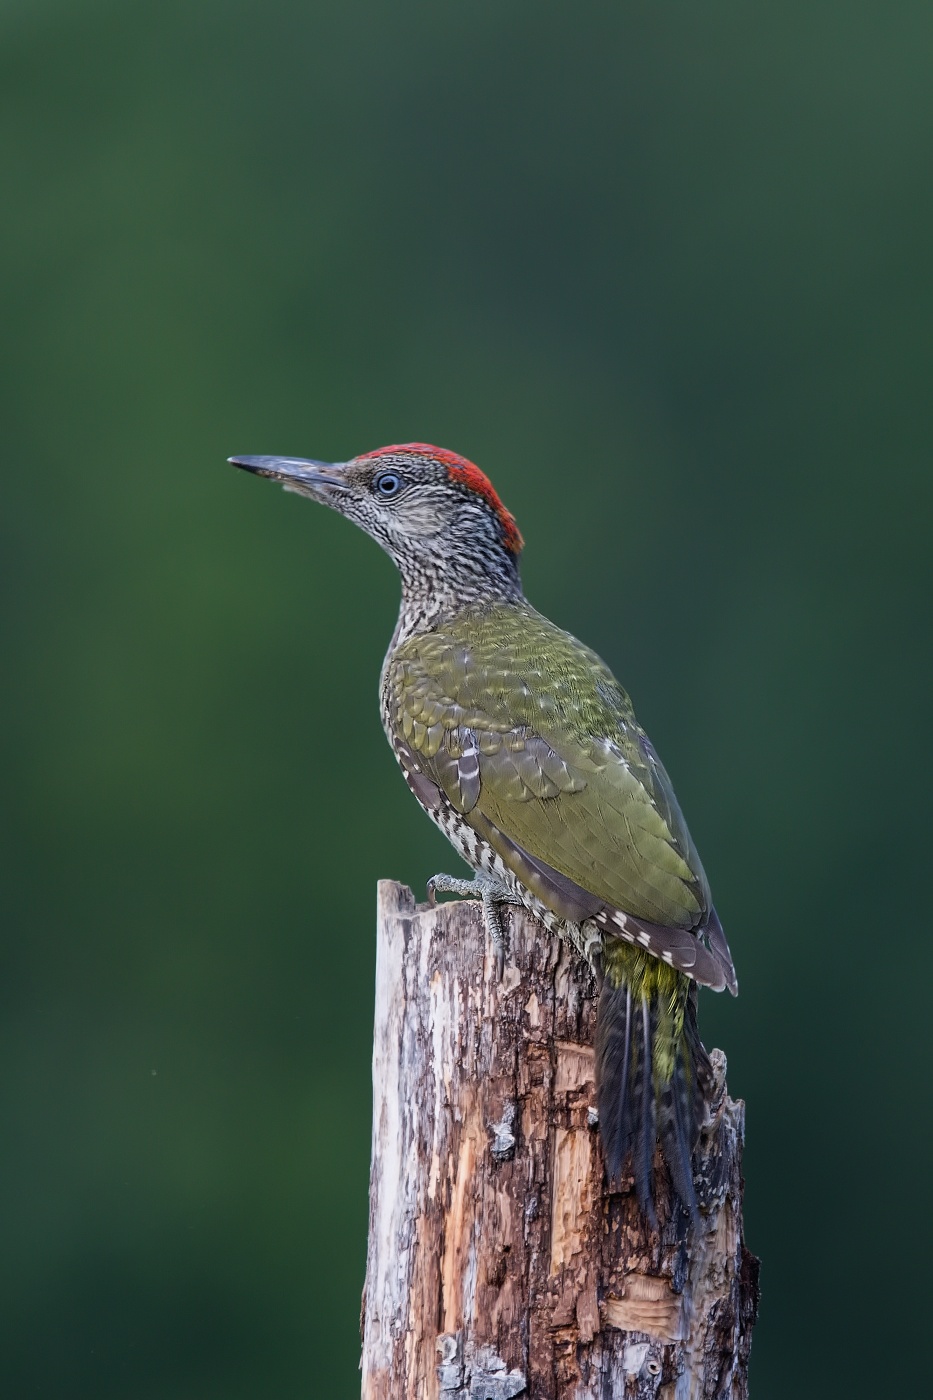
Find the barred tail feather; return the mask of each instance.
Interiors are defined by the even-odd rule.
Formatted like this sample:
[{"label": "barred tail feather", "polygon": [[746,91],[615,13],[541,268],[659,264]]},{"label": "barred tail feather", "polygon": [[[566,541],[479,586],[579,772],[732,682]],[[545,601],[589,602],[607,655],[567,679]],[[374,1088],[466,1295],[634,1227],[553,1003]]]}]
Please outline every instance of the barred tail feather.
[{"label": "barred tail feather", "polygon": [[651,1221],[656,1226],[652,1185],[652,1174],[656,1134],[656,1106],[653,1088],[652,1009],[648,998],[643,995],[640,999],[641,1015],[639,1055],[638,1090],[633,1101],[636,1141],[634,1162],[636,1189],[640,1203]]},{"label": "barred tail feather", "polygon": [[639,1206],[652,1225],[656,1224],[652,1172],[655,1144],[659,1138],[675,1195],[695,1223],[698,1216],[692,1162],[711,1079],[709,1059],[699,1037],[696,1019],[696,985],[692,980],[627,944],[607,940],[604,979],[597,1013],[596,1062],[600,1129],[609,1176],[617,1177],[630,1156]]}]

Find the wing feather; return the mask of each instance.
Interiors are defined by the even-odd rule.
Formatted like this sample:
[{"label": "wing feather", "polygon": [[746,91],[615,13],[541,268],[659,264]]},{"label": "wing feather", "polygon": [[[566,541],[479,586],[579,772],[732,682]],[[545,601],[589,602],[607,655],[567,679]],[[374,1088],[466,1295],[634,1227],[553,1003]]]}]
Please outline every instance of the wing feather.
[{"label": "wing feather", "polygon": [[[709,985],[734,985],[734,972],[726,941],[711,906],[707,881],[667,774],[635,718],[628,697],[596,655],[524,604],[472,610],[432,633],[409,639],[389,658],[384,676],[384,696],[390,733],[410,754],[410,762],[494,848],[513,872],[562,917],[575,918],[567,909],[590,909],[607,930],[633,938]],[[539,661],[550,657],[546,675]]]}]

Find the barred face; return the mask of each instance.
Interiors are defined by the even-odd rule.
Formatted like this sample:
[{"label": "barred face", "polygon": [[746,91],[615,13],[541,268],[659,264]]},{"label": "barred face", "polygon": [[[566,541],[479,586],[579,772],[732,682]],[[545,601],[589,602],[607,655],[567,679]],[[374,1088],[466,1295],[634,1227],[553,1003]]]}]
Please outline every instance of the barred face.
[{"label": "barred face", "polygon": [[438,479],[442,484],[451,485],[483,501],[497,520],[503,545],[509,551],[517,556],[523,547],[523,541],[513,516],[505,507],[487,476],[472,462],[458,454],[423,443],[413,443],[378,449],[355,459],[355,463],[372,463],[384,470],[386,463],[417,474],[418,467],[431,465],[442,470]]},{"label": "barred face", "polygon": [[345,463],[328,463],[294,458],[246,457],[229,459],[237,466],[279,482],[288,491],[307,496],[343,514],[372,536],[395,562],[401,574],[406,604],[414,611],[444,612],[481,599],[508,599],[522,596],[517,563],[523,541],[514,521],[487,478],[474,464],[454,453],[424,444],[408,444],[376,450]]},{"label": "barred face", "polygon": [[329,494],[326,501],[372,536],[395,562],[409,591],[438,591],[454,587],[464,602],[487,593],[512,595],[518,586],[518,552],[521,540],[511,516],[505,510],[486,478],[463,459],[442,452],[389,448],[351,460],[340,472],[344,490]]}]

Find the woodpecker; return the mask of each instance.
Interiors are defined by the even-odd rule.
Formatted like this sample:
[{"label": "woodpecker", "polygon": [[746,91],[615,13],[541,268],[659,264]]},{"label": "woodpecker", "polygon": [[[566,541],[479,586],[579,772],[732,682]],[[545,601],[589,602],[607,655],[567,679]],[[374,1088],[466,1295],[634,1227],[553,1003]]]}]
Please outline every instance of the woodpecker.
[{"label": "woodpecker", "polygon": [[629,696],[597,654],[535,610],[524,595],[518,570],[523,538],[485,473],[463,456],[424,443],[383,447],[341,463],[263,456],[233,457],[229,462],[339,511],[375,539],[397,564],[403,589],[399,617],[383,664],[380,686],[382,724],[411,792],[475,873],[470,880],[437,874],[428,889],[479,898],[501,971],[504,952],[503,905],[521,904],[589,959],[601,976],[596,1033],[597,1107],[607,1173],[617,1178],[629,1157],[640,1209],[656,1225],[651,1166],[659,1139],[676,1198],[695,1223],[698,1209],[691,1163],[711,1082],[710,1062],[697,1030],[697,985],[738,992],[733,962],[701,863],[665,769],[634,713]]}]

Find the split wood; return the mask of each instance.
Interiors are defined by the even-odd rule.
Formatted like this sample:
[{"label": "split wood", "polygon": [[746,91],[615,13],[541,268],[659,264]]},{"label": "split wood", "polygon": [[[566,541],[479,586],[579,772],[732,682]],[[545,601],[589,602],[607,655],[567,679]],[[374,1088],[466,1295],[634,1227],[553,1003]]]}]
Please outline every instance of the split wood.
[{"label": "split wood", "polygon": [[596,986],[588,966],[520,908],[507,914],[510,954],[500,982],[477,901],[417,906],[409,889],[387,880],[379,883],[370,1223],[363,1311],[362,1393],[364,1400],[624,1400],[659,1397],[663,1400],[746,1400],[749,1349],[758,1300],[758,1260],[745,1249],[742,1227],[744,1105],[727,1097],[723,1053],[712,1051],[716,1087],[695,1157],[702,1229],[694,1233],[679,1210],[671,1219],[669,1178],[657,1152],[654,1177],[661,1233],[649,1231],[638,1210],[630,1177],[607,1183],[597,1135],[592,1052]]}]

